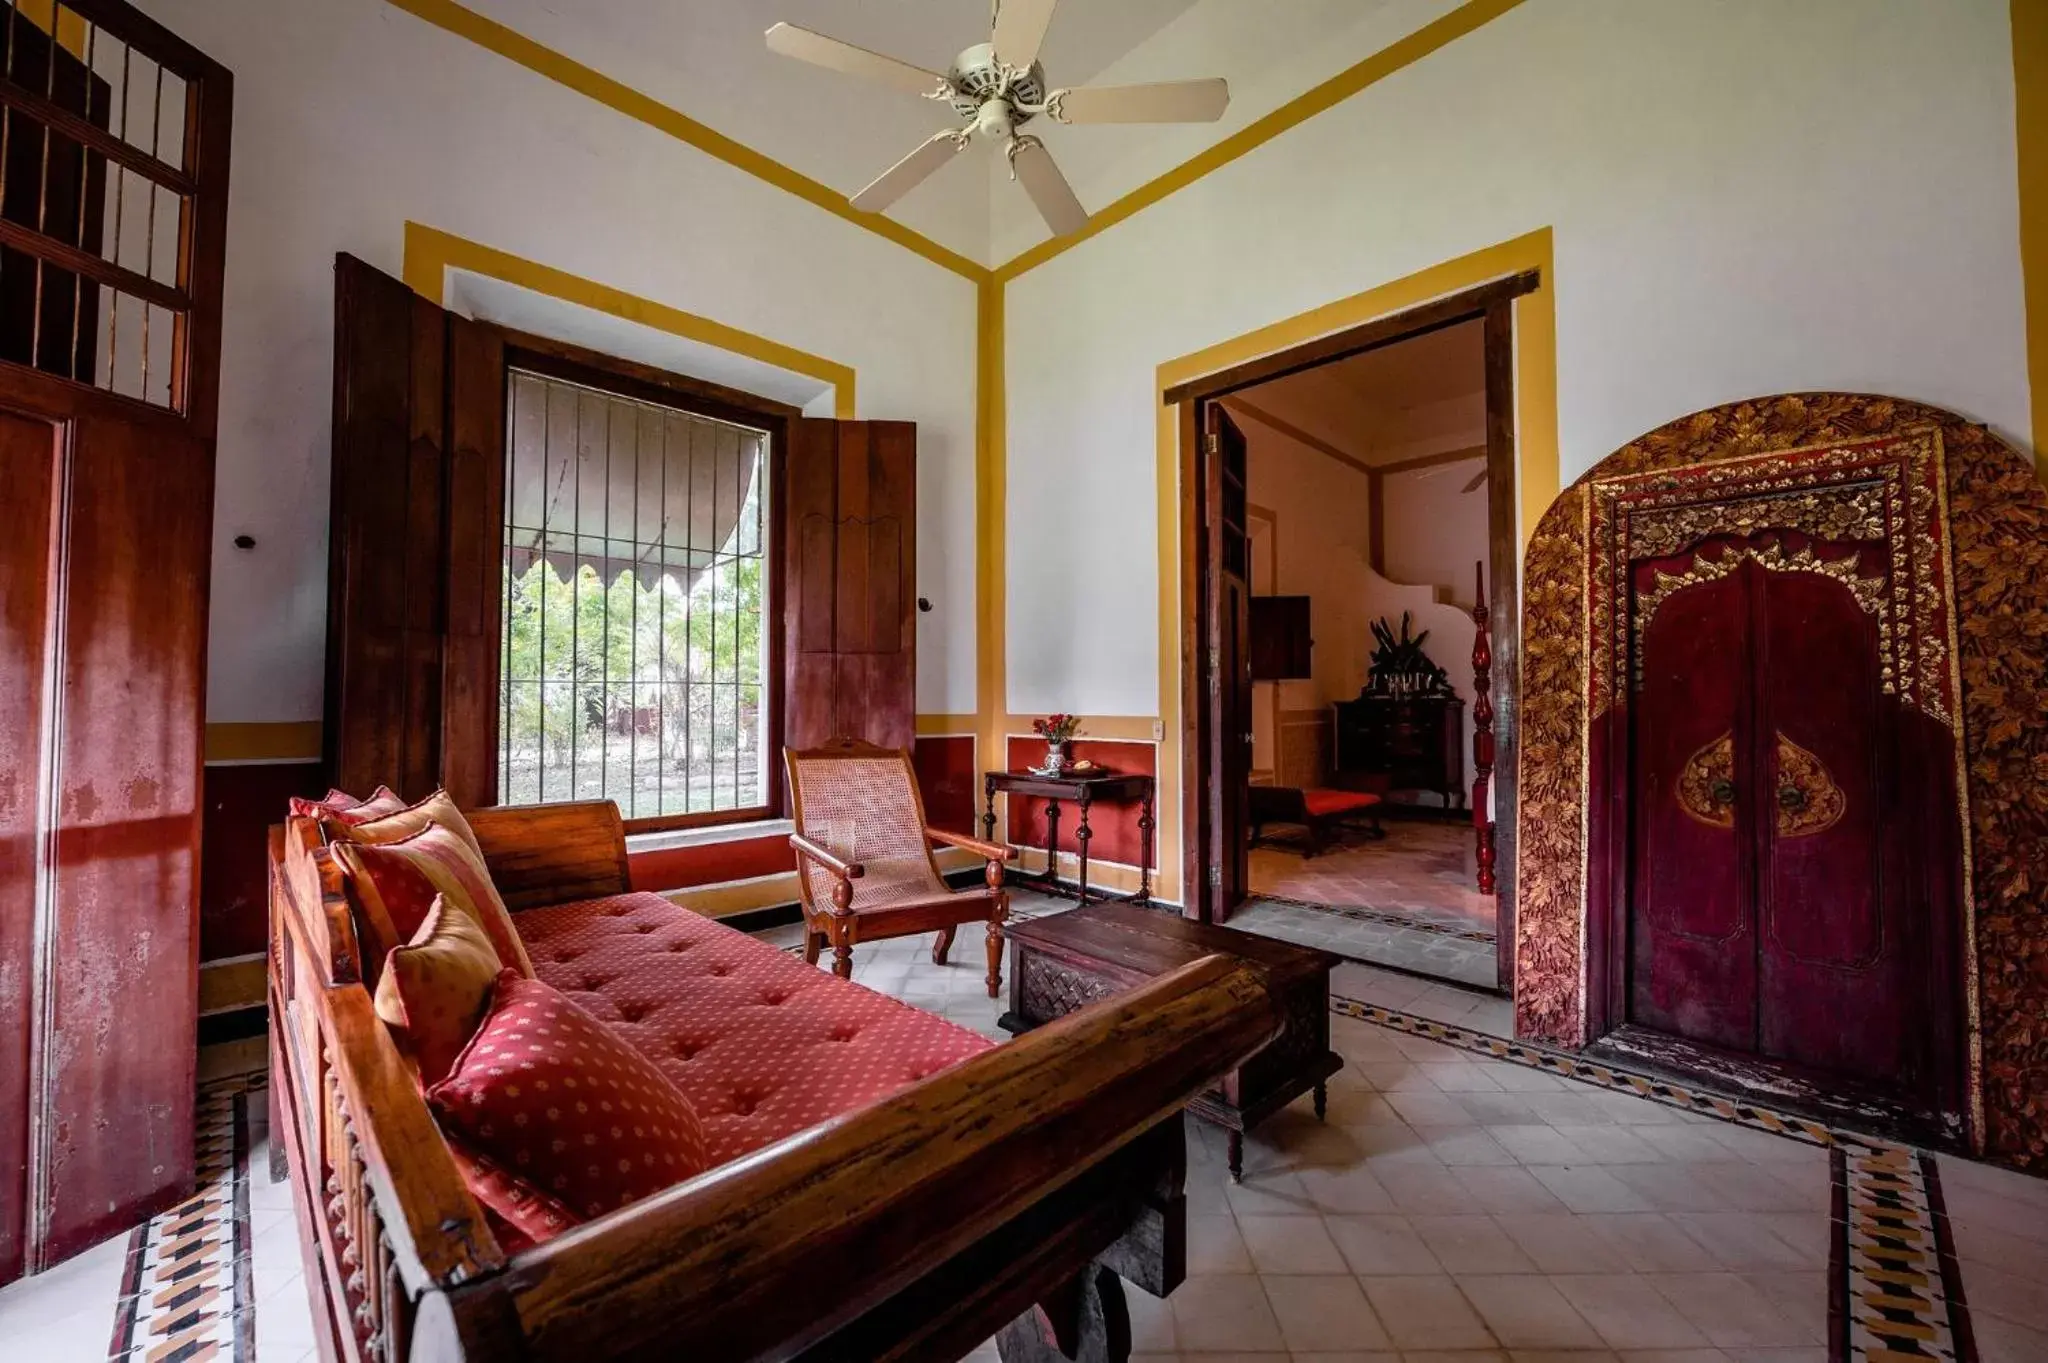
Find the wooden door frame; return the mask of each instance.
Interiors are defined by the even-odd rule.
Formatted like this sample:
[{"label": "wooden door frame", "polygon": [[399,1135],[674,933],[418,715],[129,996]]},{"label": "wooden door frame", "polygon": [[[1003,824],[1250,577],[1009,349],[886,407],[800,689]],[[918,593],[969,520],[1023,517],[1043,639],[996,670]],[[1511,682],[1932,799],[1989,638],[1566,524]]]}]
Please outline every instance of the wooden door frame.
[{"label": "wooden door frame", "polygon": [[1208,882],[1210,813],[1220,796],[1207,742],[1211,670],[1206,646],[1215,606],[1205,592],[1208,526],[1198,521],[1206,455],[1201,438],[1204,405],[1250,387],[1466,322],[1482,321],[1488,482],[1490,591],[1496,759],[1492,775],[1497,857],[1496,885],[1499,991],[1512,995],[1516,896],[1516,844],[1521,542],[1517,524],[1518,494],[1514,380],[1514,301],[1542,286],[1541,272],[1530,269],[1170,387],[1161,400],[1179,409],[1180,637],[1183,790],[1182,825],[1184,916],[1206,922],[1214,917]]}]

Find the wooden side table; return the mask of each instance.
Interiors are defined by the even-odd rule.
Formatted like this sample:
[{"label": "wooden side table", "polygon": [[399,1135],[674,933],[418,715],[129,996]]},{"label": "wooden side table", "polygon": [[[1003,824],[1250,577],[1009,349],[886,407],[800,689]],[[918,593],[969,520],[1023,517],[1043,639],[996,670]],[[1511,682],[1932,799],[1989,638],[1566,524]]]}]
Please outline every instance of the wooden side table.
[{"label": "wooden side table", "polygon": [[1041,876],[1016,878],[1013,884],[1052,889],[1057,892],[1057,841],[1062,801],[1074,803],[1078,819],[1075,834],[1078,850],[1078,900],[1087,905],[1091,805],[1096,801],[1140,801],[1141,874],[1139,891],[1126,902],[1149,903],[1149,880],[1153,862],[1154,796],[1154,778],[1141,774],[1070,774],[1054,777],[1026,771],[990,771],[985,774],[985,812],[983,818],[985,840],[994,841],[996,820],[994,806],[997,793],[1047,799],[1047,869]]},{"label": "wooden side table", "polygon": [[1241,1180],[1243,1134],[1305,1093],[1312,1093],[1317,1118],[1325,1116],[1327,1081],[1344,1063],[1329,1047],[1328,973],[1341,958],[1326,952],[1227,928],[1192,922],[1159,910],[1099,901],[1096,905],[1005,924],[1005,936],[1011,941],[1010,1008],[999,1024],[1013,1033],[1025,1031],[1207,955],[1225,953],[1250,960],[1266,969],[1285,1020],[1280,1034],[1190,1103],[1188,1111],[1228,1131],[1230,1177]]}]

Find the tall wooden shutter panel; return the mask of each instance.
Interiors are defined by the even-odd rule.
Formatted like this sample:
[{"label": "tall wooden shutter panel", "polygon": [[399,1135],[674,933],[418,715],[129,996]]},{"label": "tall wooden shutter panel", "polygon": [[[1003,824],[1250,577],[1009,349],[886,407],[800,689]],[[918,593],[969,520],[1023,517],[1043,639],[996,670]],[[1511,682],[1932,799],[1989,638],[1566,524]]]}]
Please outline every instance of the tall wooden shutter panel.
[{"label": "tall wooden shutter panel", "polygon": [[915,525],[916,428],[912,423],[804,419],[794,424],[785,476],[785,745],[800,750],[847,737],[908,749],[913,743],[915,719]]},{"label": "tall wooden shutter panel", "polygon": [[502,544],[504,361],[496,334],[447,312],[357,258],[337,257],[336,393],[331,504],[326,756],[334,784],[361,795],[382,783],[413,800],[444,784],[462,806],[489,805],[496,797],[497,686]]},{"label": "tall wooden shutter panel", "polygon": [[[8,11],[0,58],[13,93],[0,115],[0,170],[8,230],[0,276],[0,1283],[46,1268],[188,1196],[193,1185],[200,800],[221,308],[232,93],[230,74],[121,0],[79,0],[40,19],[20,4]],[[108,133],[111,85],[95,74],[115,66],[155,69],[159,106],[181,101],[184,138],[145,150]],[[108,186],[118,179],[155,204],[149,236],[163,269],[140,275],[105,257]],[[168,330],[168,345],[113,345],[146,301]],[[9,1332],[0,1356],[35,1354]],[[94,61],[80,61],[63,36],[74,31]],[[118,146],[123,168],[110,179],[107,144]]]}]

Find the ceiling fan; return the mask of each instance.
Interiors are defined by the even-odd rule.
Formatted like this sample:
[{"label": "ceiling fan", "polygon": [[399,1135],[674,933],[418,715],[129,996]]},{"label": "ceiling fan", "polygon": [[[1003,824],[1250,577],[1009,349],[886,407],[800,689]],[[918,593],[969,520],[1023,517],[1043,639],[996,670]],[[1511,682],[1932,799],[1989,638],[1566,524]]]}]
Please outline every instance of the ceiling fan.
[{"label": "ceiling fan", "polygon": [[1020,181],[1055,236],[1071,234],[1086,225],[1088,215],[1038,137],[1016,131],[1039,114],[1063,123],[1209,122],[1220,118],[1228,104],[1228,86],[1222,78],[1108,87],[1049,88],[1037,55],[1058,0],[995,0],[991,40],[962,50],[944,76],[803,28],[780,22],[766,31],[769,50],[950,104],[966,123],[937,133],[852,197],[853,206],[868,212],[884,211],[968,145],[976,134],[1003,144],[1013,179]]}]

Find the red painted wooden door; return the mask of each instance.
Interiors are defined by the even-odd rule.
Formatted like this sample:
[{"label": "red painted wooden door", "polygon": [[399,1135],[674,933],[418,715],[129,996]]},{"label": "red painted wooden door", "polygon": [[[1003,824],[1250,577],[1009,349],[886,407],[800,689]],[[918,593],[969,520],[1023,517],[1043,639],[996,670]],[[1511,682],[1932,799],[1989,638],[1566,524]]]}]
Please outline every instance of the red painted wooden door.
[{"label": "red painted wooden door", "polygon": [[916,428],[911,422],[804,420],[793,423],[785,478],[785,747],[802,750],[850,736],[889,747],[912,748],[915,734]]},{"label": "red painted wooden door", "polygon": [[1840,576],[1765,568],[1748,556],[1731,571],[1664,594],[1655,573],[1681,574],[1692,561],[1637,565],[1632,608],[1641,623],[1631,713],[1632,834],[1630,1020],[1713,1046],[1918,1093],[1932,1081],[1924,988],[1931,919],[1917,881],[1915,828],[1939,825],[1941,810],[1915,811],[1920,794],[1897,773],[1901,712],[1884,697],[1877,621]]},{"label": "red painted wooden door", "polygon": [[[53,1265],[186,1194],[193,1181],[200,784],[231,79],[222,69],[119,0],[97,0],[34,15],[16,6],[0,32],[0,81],[10,89],[0,137],[0,454],[0,1282]],[[116,108],[127,97],[94,72],[126,70],[152,68],[162,135],[138,143]],[[132,232],[110,248],[103,232],[125,198]]]}]

